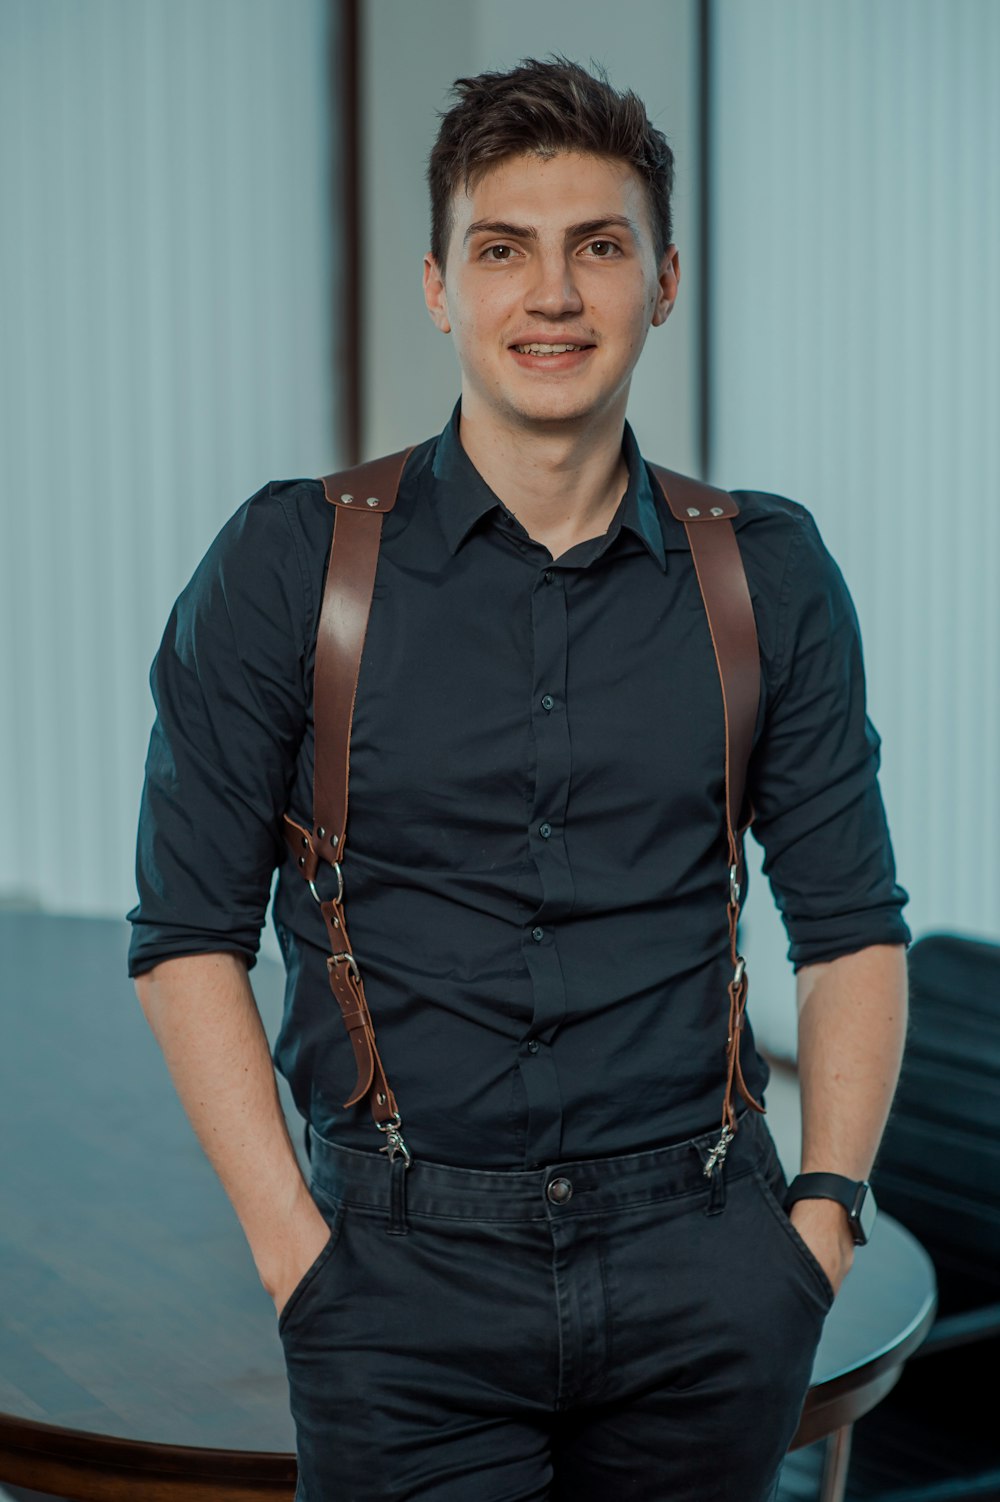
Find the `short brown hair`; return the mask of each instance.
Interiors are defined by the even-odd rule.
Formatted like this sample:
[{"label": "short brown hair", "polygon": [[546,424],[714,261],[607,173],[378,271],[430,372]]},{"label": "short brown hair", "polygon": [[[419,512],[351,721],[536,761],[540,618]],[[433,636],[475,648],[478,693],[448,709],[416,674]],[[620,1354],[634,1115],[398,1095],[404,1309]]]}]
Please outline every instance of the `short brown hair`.
[{"label": "short brown hair", "polygon": [[673,154],[664,135],[651,124],[642,102],[633,91],[619,92],[612,87],[603,68],[592,62],[593,73],[559,55],[544,61],[525,59],[511,72],[490,72],[456,80],[451,91],[459,101],[441,115],[440,129],[429,159],[427,174],[431,200],[431,253],[443,269],[450,229],[452,194],[475,184],[489,169],[512,157],[528,153],[550,156],[559,151],[585,152],[626,161],[639,175],[646,189],[658,262],[672,240],[671,198],[674,168]]}]

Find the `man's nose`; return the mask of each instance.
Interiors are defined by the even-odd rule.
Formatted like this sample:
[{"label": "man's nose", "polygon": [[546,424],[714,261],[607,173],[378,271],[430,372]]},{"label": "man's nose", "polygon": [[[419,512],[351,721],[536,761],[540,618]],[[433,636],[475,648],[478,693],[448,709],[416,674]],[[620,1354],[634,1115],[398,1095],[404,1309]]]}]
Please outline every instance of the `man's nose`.
[{"label": "man's nose", "polygon": [[534,273],[526,292],[526,308],[553,317],[582,310],[583,302],[573,274],[573,266],[569,258],[561,255],[544,256],[540,255],[534,261]]}]

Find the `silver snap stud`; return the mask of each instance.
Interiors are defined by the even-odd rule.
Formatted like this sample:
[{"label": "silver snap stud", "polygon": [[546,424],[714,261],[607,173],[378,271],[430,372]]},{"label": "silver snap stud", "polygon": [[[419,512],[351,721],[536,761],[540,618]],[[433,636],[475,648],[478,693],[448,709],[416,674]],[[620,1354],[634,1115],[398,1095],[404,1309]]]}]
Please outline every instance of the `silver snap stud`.
[{"label": "silver snap stud", "polygon": [[702,516],[699,508],[689,507],[686,514],[690,517],[694,518]]},{"label": "silver snap stud", "polygon": [[345,503],[352,503],[354,499],[353,494],[344,493],[340,496],[340,500]]},{"label": "silver snap stud", "polygon": [[720,516],[724,515],[724,510],[720,507],[712,507],[710,514],[713,516]]},{"label": "silver snap stud", "polygon": [[371,507],[377,507],[380,503],[377,497],[368,497],[366,500],[366,504]]},{"label": "silver snap stud", "polygon": [[550,1202],[558,1205],[565,1204],[572,1196],[573,1190],[571,1182],[565,1178],[559,1177],[549,1183],[546,1193]]},{"label": "silver snap stud", "polygon": [[317,831],[318,836],[322,841],[326,836],[326,831],[324,827],[320,826]]}]

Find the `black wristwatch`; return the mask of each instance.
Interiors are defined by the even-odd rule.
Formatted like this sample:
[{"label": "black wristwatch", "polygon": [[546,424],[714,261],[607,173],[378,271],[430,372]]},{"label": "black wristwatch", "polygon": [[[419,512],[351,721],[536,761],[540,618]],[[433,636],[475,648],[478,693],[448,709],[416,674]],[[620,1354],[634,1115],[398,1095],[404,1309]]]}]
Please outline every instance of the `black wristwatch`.
[{"label": "black wristwatch", "polygon": [[843,1205],[847,1213],[849,1226],[855,1245],[865,1245],[870,1238],[877,1214],[876,1202],[868,1181],[854,1181],[844,1176],[830,1173],[816,1172],[798,1175],[790,1184],[785,1199],[786,1211],[799,1200],[809,1198],[829,1198]]}]

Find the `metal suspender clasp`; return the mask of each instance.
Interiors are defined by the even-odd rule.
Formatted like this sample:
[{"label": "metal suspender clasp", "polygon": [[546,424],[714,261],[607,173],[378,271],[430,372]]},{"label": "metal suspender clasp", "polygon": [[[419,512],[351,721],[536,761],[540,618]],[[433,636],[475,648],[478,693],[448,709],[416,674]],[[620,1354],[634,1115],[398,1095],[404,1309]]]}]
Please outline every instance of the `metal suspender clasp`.
[{"label": "metal suspender clasp", "polygon": [[353,954],[347,952],[333,953],[327,960],[328,970],[342,963],[346,963],[356,983],[361,984],[360,972]]},{"label": "metal suspender clasp", "polygon": [[386,1134],[386,1143],[379,1151],[388,1155],[389,1162],[394,1162],[397,1157],[401,1157],[407,1169],[411,1162],[411,1155],[401,1134],[401,1118],[397,1112],[386,1123],[376,1123],[378,1130]]},{"label": "metal suspender clasp", "polygon": [[730,866],[729,873],[729,883],[730,901],[731,905],[735,907],[739,904],[741,892],[740,886],[737,877],[739,871],[735,863]]},{"label": "metal suspender clasp", "polygon": [[703,1170],[705,1176],[710,1178],[717,1164],[724,1163],[729,1147],[735,1135],[727,1123],[723,1128],[720,1137],[707,1156]]}]

